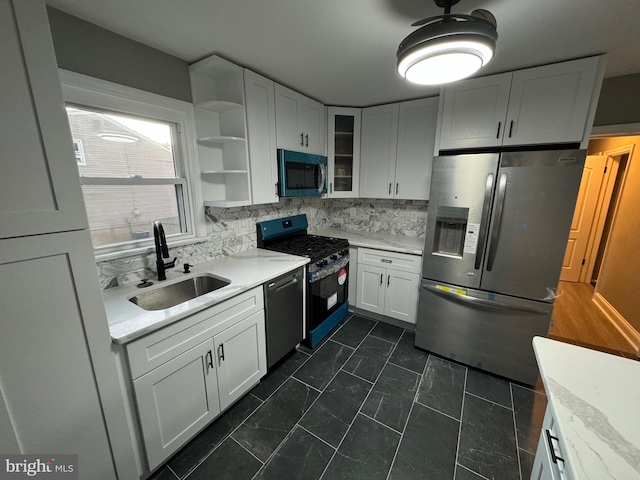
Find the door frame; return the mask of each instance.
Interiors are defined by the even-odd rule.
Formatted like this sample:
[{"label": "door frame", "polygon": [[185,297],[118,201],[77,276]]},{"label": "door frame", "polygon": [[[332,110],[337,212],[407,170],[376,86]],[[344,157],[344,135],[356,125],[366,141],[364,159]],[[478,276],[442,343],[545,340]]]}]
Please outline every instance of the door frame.
[{"label": "door frame", "polygon": [[630,158],[636,145],[630,144],[614,149],[599,153],[607,158],[605,166],[606,170],[601,185],[590,230],[589,237],[585,253],[586,262],[582,266],[578,282],[583,283],[590,283],[595,266],[598,251],[601,244],[605,223],[611,203],[613,191],[615,185],[620,163],[619,158],[623,155],[628,154]]}]

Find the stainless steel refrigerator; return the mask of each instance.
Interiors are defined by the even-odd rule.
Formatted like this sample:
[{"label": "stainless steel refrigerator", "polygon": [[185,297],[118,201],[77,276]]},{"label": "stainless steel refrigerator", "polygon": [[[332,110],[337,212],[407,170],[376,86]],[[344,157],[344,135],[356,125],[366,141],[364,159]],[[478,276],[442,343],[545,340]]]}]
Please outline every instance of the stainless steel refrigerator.
[{"label": "stainless steel refrigerator", "polygon": [[415,346],[464,363],[527,384],[535,384],[538,372],[531,343],[533,336],[547,334],[586,154],[584,150],[540,151],[444,156],[434,158],[426,232]]}]

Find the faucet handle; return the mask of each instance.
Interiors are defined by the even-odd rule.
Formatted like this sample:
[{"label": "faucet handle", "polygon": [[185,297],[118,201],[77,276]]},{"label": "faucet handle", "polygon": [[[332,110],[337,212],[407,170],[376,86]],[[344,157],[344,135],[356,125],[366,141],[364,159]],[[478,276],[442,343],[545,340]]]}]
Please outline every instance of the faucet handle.
[{"label": "faucet handle", "polygon": [[175,262],[177,261],[177,257],[173,257],[175,258],[170,262],[166,262],[164,265],[165,268],[174,268],[175,266]]}]

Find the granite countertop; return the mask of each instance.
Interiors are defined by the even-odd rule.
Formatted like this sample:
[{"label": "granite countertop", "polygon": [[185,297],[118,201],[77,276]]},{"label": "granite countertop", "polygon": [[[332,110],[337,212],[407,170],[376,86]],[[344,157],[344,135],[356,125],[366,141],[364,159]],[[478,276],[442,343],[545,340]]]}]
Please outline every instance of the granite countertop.
[{"label": "granite countertop", "polygon": [[413,237],[374,232],[359,232],[328,228],[313,233],[318,235],[348,239],[350,246],[363,247],[383,250],[418,255],[422,255],[424,244],[424,237]]},{"label": "granite countertop", "polygon": [[640,416],[638,412],[640,396],[640,362],[540,337],[534,337],[533,345],[550,406],[556,423],[555,432],[560,439],[562,453],[573,480],[634,479],[640,478]]},{"label": "granite countertop", "polygon": [[[136,283],[128,284],[103,291],[103,297],[112,341],[117,344],[124,344],[204,309],[228,299],[264,283],[269,280],[308,263],[310,259],[291,255],[259,249],[253,249],[200,264],[192,268],[192,273],[186,275],[177,269],[167,271],[167,280],[161,282],[151,279],[155,285],[144,289],[137,288]],[[222,288],[170,308],[157,311],[147,311],[130,302],[128,298],[140,293],[152,290],[160,285],[167,285],[202,274],[210,274],[230,280],[230,284]]]}]

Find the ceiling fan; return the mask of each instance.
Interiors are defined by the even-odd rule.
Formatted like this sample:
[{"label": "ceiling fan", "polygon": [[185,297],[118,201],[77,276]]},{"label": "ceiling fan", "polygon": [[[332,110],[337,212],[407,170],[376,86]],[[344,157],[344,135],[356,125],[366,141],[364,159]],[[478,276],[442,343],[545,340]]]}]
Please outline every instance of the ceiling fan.
[{"label": "ceiling fan", "polygon": [[472,11],[470,15],[460,14],[451,14],[451,7],[461,0],[433,0],[437,6],[444,9],[444,14],[416,21],[411,25],[422,27],[409,35],[400,43],[397,53],[397,72],[410,82],[425,85],[436,85],[455,81],[470,76],[491,60],[493,56],[498,35],[496,29],[497,24],[494,16],[488,10],[478,9]]}]

